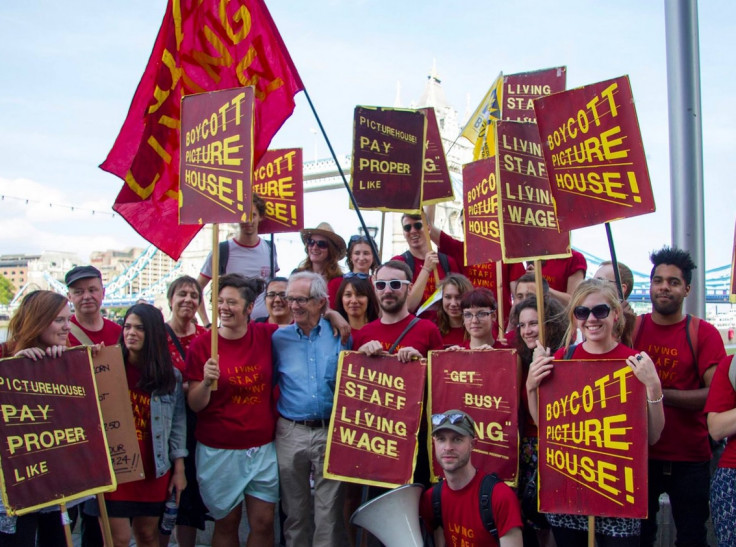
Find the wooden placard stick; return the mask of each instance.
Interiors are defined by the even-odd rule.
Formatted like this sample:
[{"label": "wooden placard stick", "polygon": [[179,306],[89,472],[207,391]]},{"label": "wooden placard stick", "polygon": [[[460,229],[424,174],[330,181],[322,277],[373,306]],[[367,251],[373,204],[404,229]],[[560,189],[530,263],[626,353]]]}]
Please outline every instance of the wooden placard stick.
[{"label": "wooden placard stick", "polygon": [[[212,315],[211,336],[211,358],[217,358],[218,354],[218,327],[219,316],[218,309],[219,287],[219,224],[215,222],[212,226],[212,260],[211,311]],[[211,391],[217,390],[217,379],[211,385]]]}]

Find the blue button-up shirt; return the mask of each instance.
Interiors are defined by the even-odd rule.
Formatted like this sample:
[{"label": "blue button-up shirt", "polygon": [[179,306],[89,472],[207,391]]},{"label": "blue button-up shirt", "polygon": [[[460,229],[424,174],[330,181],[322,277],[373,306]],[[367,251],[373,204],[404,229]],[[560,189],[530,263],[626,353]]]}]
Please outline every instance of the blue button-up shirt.
[{"label": "blue button-up shirt", "polygon": [[280,393],[277,405],[278,412],[286,418],[294,420],[306,420],[329,419],[332,410],[339,354],[342,350],[350,349],[351,341],[346,345],[342,344],[339,336],[333,336],[331,325],[327,320],[321,318],[318,324],[307,335],[295,324],[277,330],[272,336],[273,356]]}]

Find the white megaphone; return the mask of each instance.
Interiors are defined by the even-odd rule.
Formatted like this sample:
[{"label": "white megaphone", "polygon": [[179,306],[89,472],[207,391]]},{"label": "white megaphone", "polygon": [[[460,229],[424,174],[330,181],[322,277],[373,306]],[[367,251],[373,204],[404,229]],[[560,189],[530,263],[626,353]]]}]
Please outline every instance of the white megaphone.
[{"label": "white megaphone", "polygon": [[350,523],[363,527],[374,535],[387,547],[421,547],[423,543],[419,522],[419,504],[423,489],[422,484],[411,484],[399,487],[361,505],[351,516]]}]

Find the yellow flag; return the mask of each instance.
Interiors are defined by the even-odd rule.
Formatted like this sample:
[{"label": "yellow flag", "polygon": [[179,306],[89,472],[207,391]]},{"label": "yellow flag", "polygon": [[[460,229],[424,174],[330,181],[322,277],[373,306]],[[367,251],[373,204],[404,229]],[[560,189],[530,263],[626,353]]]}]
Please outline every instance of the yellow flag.
[{"label": "yellow flag", "polygon": [[489,125],[491,121],[500,119],[500,109],[502,102],[503,74],[499,73],[489,90],[480,103],[466,125],[461,134],[475,145],[474,156],[474,160],[495,155],[495,148],[494,133],[491,126]]}]

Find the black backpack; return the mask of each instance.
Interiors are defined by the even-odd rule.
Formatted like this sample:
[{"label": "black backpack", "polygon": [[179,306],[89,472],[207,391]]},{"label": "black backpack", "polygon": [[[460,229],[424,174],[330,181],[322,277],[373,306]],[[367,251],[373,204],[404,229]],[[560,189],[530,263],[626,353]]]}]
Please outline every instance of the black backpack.
[{"label": "black backpack", "polygon": [[[440,265],[444,271],[446,275],[451,273],[448,256],[446,254],[438,252],[438,256]],[[409,267],[413,274],[415,266],[415,260],[413,256],[409,251],[405,251],[401,256]]]},{"label": "black backpack", "polygon": [[[500,480],[496,473],[484,475],[482,480],[479,492],[479,507],[481,518],[486,530],[498,541],[498,532],[492,510],[492,495],[494,487]],[[433,519],[435,527],[442,527],[441,498],[441,491],[443,480],[433,486],[432,491],[432,499]]]},{"label": "black backpack", "polygon": [[[219,243],[219,275],[225,275],[229,256],[229,240],[226,240]],[[273,248],[271,243],[262,238],[260,239],[269,247],[271,262],[270,266],[271,272],[270,278],[274,276],[274,263]]]}]

